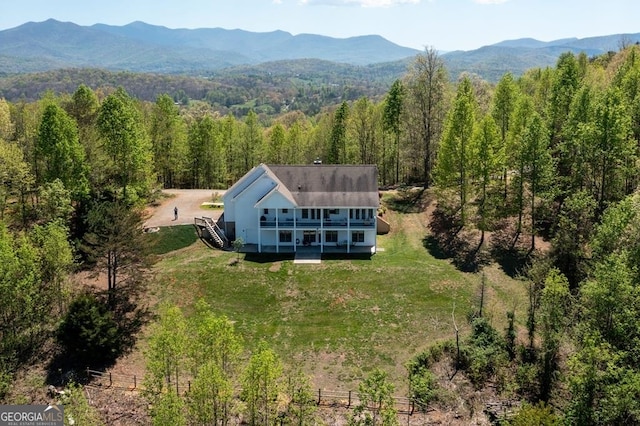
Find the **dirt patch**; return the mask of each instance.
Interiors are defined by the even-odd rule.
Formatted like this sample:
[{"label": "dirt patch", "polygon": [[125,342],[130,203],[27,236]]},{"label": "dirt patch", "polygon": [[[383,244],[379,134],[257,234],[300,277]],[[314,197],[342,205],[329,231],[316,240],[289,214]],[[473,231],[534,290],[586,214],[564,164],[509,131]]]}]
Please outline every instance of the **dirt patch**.
[{"label": "dirt patch", "polygon": [[[204,216],[211,217],[215,219],[219,218],[223,211],[222,209],[203,209],[202,204],[206,202],[211,202],[215,195],[220,196],[224,194],[226,190],[195,190],[169,189],[162,192],[163,196],[159,202],[149,207],[146,212],[148,218],[145,223],[145,227],[170,226],[188,224],[193,224],[195,218]],[[178,208],[178,217],[174,218],[174,208]]]},{"label": "dirt patch", "polygon": [[278,272],[281,268],[282,266],[282,262],[278,261],[275,262],[267,269],[271,272]]},{"label": "dirt patch", "polygon": [[133,392],[120,389],[94,387],[87,385],[84,389],[85,395],[90,405],[96,408],[104,424],[116,426],[146,425],[151,424],[151,420],[149,416],[148,404],[145,399],[140,396],[138,392]]}]

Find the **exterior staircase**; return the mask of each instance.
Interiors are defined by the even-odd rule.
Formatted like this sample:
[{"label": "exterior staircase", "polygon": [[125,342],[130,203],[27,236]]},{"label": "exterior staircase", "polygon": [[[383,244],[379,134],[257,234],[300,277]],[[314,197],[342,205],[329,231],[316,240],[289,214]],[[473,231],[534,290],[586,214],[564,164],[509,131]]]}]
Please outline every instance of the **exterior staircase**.
[{"label": "exterior staircase", "polygon": [[229,241],[222,230],[212,218],[208,217],[196,218],[196,224],[201,224],[206,229],[208,234],[213,241],[215,246],[219,248],[224,249],[228,248],[230,245]]}]

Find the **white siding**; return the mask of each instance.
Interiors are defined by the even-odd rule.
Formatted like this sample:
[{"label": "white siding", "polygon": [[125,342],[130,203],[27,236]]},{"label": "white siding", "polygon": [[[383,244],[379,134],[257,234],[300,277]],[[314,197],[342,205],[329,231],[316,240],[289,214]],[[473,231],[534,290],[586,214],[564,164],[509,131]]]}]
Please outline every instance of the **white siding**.
[{"label": "white siding", "polygon": [[265,175],[263,175],[255,181],[238,196],[232,201],[235,212],[236,235],[241,236],[246,244],[258,244],[258,229],[261,210],[254,207],[256,203],[275,186],[275,182]]}]

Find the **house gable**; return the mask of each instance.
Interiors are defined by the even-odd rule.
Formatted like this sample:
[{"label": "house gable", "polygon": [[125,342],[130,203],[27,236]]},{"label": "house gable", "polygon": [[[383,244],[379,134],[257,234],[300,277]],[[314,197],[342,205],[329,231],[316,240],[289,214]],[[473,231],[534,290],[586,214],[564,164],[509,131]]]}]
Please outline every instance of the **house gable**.
[{"label": "house gable", "polygon": [[266,208],[271,209],[293,208],[297,207],[296,205],[287,194],[280,193],[279,187],[275,187],[275,188],[258,201],[255,205],[256,208],[262,209]]},{"label": "house gable", "polygon": [[237,197],[253,183],[261,176],[266,172],[266,167],[262,164],[255,167],[248,172],[239,180],[226,191],[222,198],[225,203],[226,204],[230,202]]}]

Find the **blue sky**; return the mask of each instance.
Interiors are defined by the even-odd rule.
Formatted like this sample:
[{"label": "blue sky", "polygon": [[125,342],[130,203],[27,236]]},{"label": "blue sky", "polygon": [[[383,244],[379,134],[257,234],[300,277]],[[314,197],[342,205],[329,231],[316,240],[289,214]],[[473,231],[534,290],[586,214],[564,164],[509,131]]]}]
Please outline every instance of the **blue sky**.
[{"label": "blue sky", "polygon": [[210,28],[217,27],[262,32],[282,30],[295,34],[310,33],[342,38],[361,35],[378,34],[397,44],[418,49],[433,47],[439,50],[469,50],[504,40],[529,37],[545,41],[569,37],[581,38],[600,35],[640,32],[640,1],[636,0],[105,0],[0,0],[0,30],[11,28],[30,21],[43,21],[50,18],[85,25],[99,23],[122,25],[135,21],[142,21],[171,28]]}]

